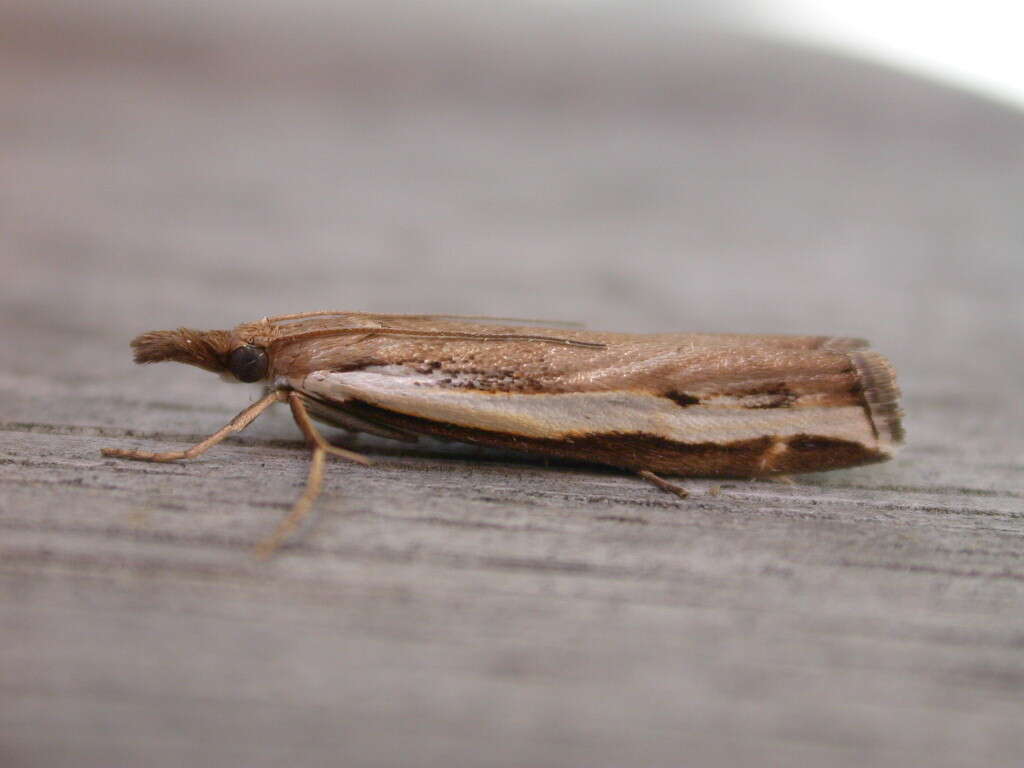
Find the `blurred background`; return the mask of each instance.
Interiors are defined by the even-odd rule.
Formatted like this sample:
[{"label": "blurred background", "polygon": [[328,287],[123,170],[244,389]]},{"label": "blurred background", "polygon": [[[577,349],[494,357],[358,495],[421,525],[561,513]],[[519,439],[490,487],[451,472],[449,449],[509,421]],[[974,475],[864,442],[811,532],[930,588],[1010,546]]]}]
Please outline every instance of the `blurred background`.
[{"label": "blurred background", "polygon": [[[247,765],[280,765],[314,733],[330,747],[344,720],[346,742],[453,766],[469,754],[500,764],[628,765],[616,734],[639,734],[654,764],[677,765],[679,733],[693,754],[723,765],[760,763],[766,743],[815,765],[1020,764],[1019,516],[1022,283],[1024,276],[1024,69],[1015,4],[774,0],[475,2],[471,0],[0,0],[0,415],[8,441],[0,519],[8,543],[0,674],[0,710],[17,754],[33,765],[113,765],[152,750],[173,766],[215,744]],[[567,483],[569,498],[538,509],[518,493],[466,501],[467,473],[442,474],[455,502],[424,510],[413,486],[397,502],[357,473],[335,474],[334,504],[374,512],[317,529],[343,555],[303,548],[275,566],[294,581],[224,568],[279,511],[305,470],[298,450],[275,459],[273,439],[296,441],[286,413],[254,424],[266,472],[248,456],[150,475],[98,459],[103,435],[180,440],[216,428],[245,398],[197,369],[132,366],[127,341],[139,331],[183,325],[215,329],[273,314],[330,308],[573,319],[604,329],[864,335],[897,364],[906,398],[909,445],[898,461],[781,490],[743,490],[713,509],[612,535],[588,517],[592,505],[570,495],[586,481],[600,492],[618,477],[507,474],[509,483]],[[597,565],[574,581],[540,567],[556,557]],[[428,482],[419,475],[380,476],[389,488]],[[782,500],[742,507],[744,494],[791,494]],[[163,495],[169,506],[142,514],[133,504]],[[641,491],[622,519],[654,505]],[[480,514],[477,528],[443,517]],[[554,652],[534,656],[531,637]]]}]

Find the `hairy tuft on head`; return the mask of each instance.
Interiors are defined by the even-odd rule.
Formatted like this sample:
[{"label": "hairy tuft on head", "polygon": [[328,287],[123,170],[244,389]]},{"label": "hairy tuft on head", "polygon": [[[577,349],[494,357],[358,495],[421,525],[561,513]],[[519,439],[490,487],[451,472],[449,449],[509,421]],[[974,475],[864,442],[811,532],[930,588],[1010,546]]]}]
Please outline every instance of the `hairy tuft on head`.
[{"label": "hairy tuft on head", "polygon": [[169,360],[189,364],[214,372],[220,372],[226,370],[226,361],[231,349],[231,332],[221,330],[203,331],[186,328],[174,330],[151,331],[140,335],[131,342],[135,363],[151,363]]}]

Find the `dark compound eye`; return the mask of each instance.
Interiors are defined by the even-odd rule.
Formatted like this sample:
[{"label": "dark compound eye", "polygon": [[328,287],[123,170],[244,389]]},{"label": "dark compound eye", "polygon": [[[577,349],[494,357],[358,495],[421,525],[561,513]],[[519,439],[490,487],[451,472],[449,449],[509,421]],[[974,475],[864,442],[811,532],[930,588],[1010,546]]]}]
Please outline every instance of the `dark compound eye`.
[{"label": "dark compound eye", "polygon": [[235,377],[243,382],[254,382],[262,379],[266,376],[268,367],[268,360],[266,352],[263,348],[250,345],[244,345],[232,351],[228,360],[228,368]]}]

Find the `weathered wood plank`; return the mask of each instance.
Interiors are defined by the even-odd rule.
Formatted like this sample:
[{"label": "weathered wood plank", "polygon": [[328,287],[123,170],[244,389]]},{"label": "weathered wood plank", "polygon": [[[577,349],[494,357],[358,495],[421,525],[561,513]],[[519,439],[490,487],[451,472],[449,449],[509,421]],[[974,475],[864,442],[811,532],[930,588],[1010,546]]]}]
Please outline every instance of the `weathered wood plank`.
[{"label": "weathered wood plank", "polygon": [[[166,23],[172,4],[154,3],[151,17],[114,22],[117,0],[104,0],[59,22],[25,2],[0,11],[6,43],[0,55],[0,239],[2,247],[0,378],[0,763],[6,766],[350,765],[354,766],[1019,765],[1024,759],[1024,432],[1019,200],[1024,192],[1023,118],[960,94],[853,63],[710,35],[581,17],[571,31],[515,12],[490,25],[438,10],[429,35],[388,27],[376,6],[354,5],[350,24],[334,25],[333,9],[311,4],[298,27],[271,14],[242,28],[212,19],[207,29]],[[267,313],[324,307],[561,316],[612,329],[818,332],[869,336],[898,363],[907,397],[909,446],[893,463],[777,484],[692,482],[685,503],[614,472],[430,442],[416,448],[364,439],[376,467],[331,464],[319,515],[297,544],[266,565],[253,562],[247,549],[271,529],[304,483],[306,452],[283,409],[191,464],[148,465],[101,458],[102,446],[180,447],[218,428],[253,395],[185,367],[133,368],[126,340],[149,327],[229,325]]]}]

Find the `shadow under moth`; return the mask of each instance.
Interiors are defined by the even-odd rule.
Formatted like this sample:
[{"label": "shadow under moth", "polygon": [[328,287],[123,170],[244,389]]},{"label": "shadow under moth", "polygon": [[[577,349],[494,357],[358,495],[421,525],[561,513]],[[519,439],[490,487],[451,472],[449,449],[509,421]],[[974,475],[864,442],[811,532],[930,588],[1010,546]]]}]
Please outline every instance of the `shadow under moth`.
[{"label": "shadow under moth", "polygon": [[228,330],[199,331],[185,328],[144,333],[131,341],[137,364],[169,360],[198,366],[231,381],[266,383],[266,394],[205,440],[183,451],[102,450],[105,456],[159,462],[193,458],[245,427],[275,402],[287,402],[312,451],[306,488],[275,532],[257,546],[257,553],[267,556],[283,543],[308,514],[320,490],[327,454],[368,465],[367,457],[328,443],[312,421],[408,442],[424,435],[608,465],[638,474],[664,490],[686,497],[686,491],[659,475],[752,478],[839,469],[889,459],[903,436],[895,375],[890,363],[860,339],[818,336],[595,332],[576,328],[519,326],[509,319],[431,315],[403,315],[326,311],[269,317]]}]

